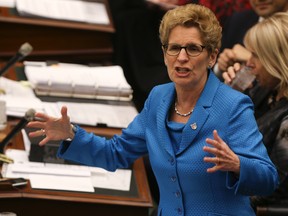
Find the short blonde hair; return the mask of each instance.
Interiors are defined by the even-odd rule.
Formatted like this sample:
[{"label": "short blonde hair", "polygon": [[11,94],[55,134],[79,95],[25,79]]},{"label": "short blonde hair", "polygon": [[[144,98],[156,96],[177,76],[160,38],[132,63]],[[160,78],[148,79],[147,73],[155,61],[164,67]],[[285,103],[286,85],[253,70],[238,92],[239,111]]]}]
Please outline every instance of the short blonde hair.
[{"label": "short blonde hair", "polygon": [[211,10],[204,6],[195,4],[188,4],[181,6],[179,6],[174,9],[167,11],[162,20],[160,26],[159,30],[159,34],[162,45],[168,44],[169,37],[171,30],[177,26],[191,27],[195,27],[199,29],[201,36],[202,41],[203,39],[203,44],[207,49],[210,53],[216,49],[219,49],[221,45],[222,29],[215,15]]},{"label": "short blonde hair", "polygon": [[288,98],[288,39],[288,12],[278,12],[252,27],[246,34],[244,38],[244,44],[246,48],[254,52],[258,56],[259,60],[268,73],[280,80],[279,91],[283,91],[286,98]]}]

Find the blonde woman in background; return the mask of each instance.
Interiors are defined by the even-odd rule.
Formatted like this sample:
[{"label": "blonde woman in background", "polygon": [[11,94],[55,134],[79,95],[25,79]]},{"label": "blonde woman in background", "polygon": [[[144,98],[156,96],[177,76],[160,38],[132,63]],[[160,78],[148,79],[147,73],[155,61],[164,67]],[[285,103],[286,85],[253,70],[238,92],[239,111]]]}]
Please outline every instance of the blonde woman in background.
[{"label": "blonde woman in background", "polygon": [[[269,156],[277,167],[280,180],[280,184],[276,191],[271,196],[261,197],[252,197],[253,205],[258,206],[270,204],[275,204],[288,203],[288,116],[288,34],[288,13],[284,12],[278,12],[250,29],[245,36],[244,41],[245,46],[252,54],[251,58],[247,61],[246,65],[252,68],[252,72],[256,77],[256,81],[259,86],[266,89],[271,94],[267,103],[267,107],[266,112],[257,118],[257,123],[263,135],[263,141],[268,151]],[[240,67],[240,64],[235,64],[234,67],[229,67],[227,72],[223,73],[223,77],[226,83],[231,83]],[[253,92],[253,87],[250,91]]]}]

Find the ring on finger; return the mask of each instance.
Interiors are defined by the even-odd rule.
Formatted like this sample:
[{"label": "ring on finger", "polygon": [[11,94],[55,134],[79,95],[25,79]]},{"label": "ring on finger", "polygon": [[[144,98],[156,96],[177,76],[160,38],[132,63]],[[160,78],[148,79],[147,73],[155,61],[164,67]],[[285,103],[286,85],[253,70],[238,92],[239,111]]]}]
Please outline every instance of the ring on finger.
[{"label": "ring on finger", "polygon": [[44,129],[41,129],[42,135],[43,136],[47,135],[46,134]]}]

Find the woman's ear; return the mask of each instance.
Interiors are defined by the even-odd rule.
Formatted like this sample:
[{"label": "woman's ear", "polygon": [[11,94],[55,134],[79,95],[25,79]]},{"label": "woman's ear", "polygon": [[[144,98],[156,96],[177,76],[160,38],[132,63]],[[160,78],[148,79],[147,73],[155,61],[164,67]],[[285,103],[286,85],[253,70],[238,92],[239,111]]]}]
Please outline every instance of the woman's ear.
[{"label": "woman's ear", "polygon": [[219,51],[220,50],[216,49],[212,52],[211,53],[209,57],[209,67],[212,68],[216,62]]},{"label": "woman's ear", "polygon": [[164,48],[162,46],[162,48],[164,59],[165,66],[167,66],[167,62]]}]

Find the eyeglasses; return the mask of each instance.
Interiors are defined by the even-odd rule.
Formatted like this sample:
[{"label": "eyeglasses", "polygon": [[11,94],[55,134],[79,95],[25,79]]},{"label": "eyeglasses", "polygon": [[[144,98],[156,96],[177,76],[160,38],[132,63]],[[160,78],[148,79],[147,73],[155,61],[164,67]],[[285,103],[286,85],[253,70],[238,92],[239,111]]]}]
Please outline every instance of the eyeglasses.
[{"label": "eyeglasses", "polygon": [[187,55],[194,57],[199,56],[205,47],[205,46],[198,44],[189,44],[186,46],[182,46],[178,44],[166,44],[168,45],[163,45],[163,47],[166,53],[171,56],[178,56],[182,49],[185,49]]}]

